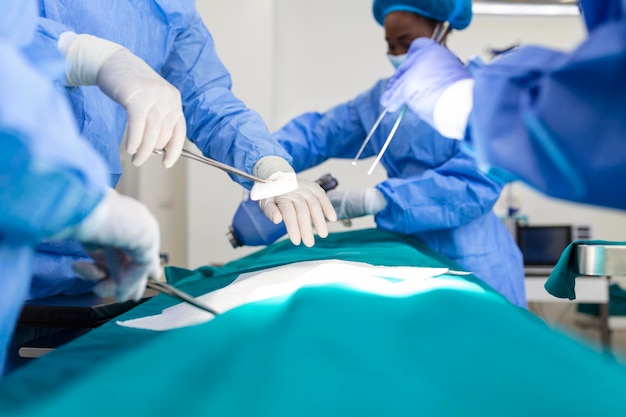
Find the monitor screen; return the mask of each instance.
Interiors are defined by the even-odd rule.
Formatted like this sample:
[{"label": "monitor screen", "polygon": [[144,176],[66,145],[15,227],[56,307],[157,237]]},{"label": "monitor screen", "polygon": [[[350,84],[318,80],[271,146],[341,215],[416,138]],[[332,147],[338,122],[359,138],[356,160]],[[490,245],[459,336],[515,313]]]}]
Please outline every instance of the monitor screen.
[{"label": "monitor screen", "polygon": [[563,226],[519,226],[517,229],[517,242],[523,255],[525,265],[541,265],[554,266],[558,261],[562,253],[572,241],[572,226],[567,225]]}]

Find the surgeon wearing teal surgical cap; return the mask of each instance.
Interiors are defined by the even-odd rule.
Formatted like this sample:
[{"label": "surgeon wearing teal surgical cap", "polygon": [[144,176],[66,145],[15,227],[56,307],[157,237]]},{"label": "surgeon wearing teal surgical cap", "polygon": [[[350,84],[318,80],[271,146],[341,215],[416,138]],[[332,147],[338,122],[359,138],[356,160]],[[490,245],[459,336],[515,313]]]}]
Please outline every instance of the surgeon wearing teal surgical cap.
[{"label": "surgeon wearing teal surgical cap", "polygon": [[[463,153],[458,142],[446,140],[428,124],[409,111],[405,116],[381,161],[389,178],[372,188],[336,189],[328,193],[340,219],[373,215],[379,228],[416,238],[456,262],[464,269],[472,272],[516,305],[526,306],[522,257],[516,244],[503,224],[492,211],[502,187],[482,174],[472,158]],[[338,105],[323,113],[311,112],[296,117],[274,134],[293,159],[293,165],[297,171],[305,170],[332,158],[353,159],[383,108],[378,104],[389,80],[383,79],[350,101]],[[462,29],[468,26],[472,18],[470,1],[429,1],[425,0],[385,1],[376,0],[373,4],[374,17],[379,24],[384,26],[389,58],[395,66],[416,38],[430,38],[440,22],[448,21],[452,29]],[[362,153],[363,159],[378,154],[398,115],[393,112],[385,117]]]},{"label": "surgeon wearing teal surgical cap", "polygon": [[402,1],[396,0],[379,0],[373,2],[373,12],[375,20],[381,25],[384,25],[385,18],[392,12],[407,12],[430,19],[436,22],[448,22],[451,28],[459,30],[465,29],[470,23],[472,19],[472,2],[465,0],[406,0]]}]

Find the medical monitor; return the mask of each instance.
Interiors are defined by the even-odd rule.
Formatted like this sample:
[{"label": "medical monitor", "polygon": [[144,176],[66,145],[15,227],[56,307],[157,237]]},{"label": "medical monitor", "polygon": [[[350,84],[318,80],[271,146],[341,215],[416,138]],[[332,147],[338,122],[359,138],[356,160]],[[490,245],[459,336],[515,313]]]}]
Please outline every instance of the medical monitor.
[{"label": "medical monitor", "polygon": [[525,270],[527,275],[540,275],[549,274],[556,264],[563,252],[571,242],[578,240],[590,239],[590,227],[577,225],[557,225],[523,226],[517,226],[516,235],[517,243],[523,255]]}]

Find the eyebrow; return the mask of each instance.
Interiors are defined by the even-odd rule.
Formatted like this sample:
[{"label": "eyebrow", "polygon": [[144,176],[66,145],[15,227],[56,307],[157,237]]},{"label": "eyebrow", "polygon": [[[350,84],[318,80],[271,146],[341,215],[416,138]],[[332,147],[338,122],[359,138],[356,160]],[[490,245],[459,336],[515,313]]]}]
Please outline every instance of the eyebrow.
[{"label": "eyebrow", "polygon": [[[414,35],[411,33],[405,33],[395,38],[394,39],[394,40],[399,41],[407,40],[405,39]],[[387,42],[391,39],[387,37],[385,39]]]}]

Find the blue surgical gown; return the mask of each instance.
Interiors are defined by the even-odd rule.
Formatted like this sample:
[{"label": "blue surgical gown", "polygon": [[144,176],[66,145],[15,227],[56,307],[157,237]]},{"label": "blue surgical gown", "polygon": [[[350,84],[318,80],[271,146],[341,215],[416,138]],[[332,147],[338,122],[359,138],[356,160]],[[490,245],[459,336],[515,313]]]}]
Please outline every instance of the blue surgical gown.
[{"label": "blue surgical gown", "polygon": [[626,0],[588,0],[581,2],[589,36],[571,53],[534,46],[527,46],[516,49],[475,71],[474,107],[470,117],[467,139],[480,165],[489,170],[490,174],[509,180],[522,180],[547,195],[565,200],[626,210],[626,188],[620,185],[626,176],[626,81],[626,20],[624,15]]},{"label": "blue surgical gown", "polygon": [[[433,249],[445,255],[476,275],[517,305],[526,306],[524,283],[523,261],[519,249],[501,220],[496,217],[492,209],[501,191],[501,186],[481,173],[472,158],[463,153],[458,142],[446,140],[413,113],[407,112],[381,161],[389,178],[376,186],[383,193],[387,202],[386,208],[374,217],[378,228],[416,237]],[[374,87],[348,102],[337,106],[324,113],[306,113],[292,120],[274,135],[292,156],[295,170],[300,171],[317,165],[330,158],[354,158],[367,134],[382,110],[379,100],[387,81],[382,79]],[[364,158],[378,154],[398,114],[387,114],[362,154]]]},{"label": "blue surgical gown", "polygon": [[41,59],[40,51],[30,45],[35,27],[36,3],[25,0],[3,0],[0,4],[0,54],[2,61],[0,70],[0,376],[3,372],[7,346],[28,290],[36,242],[77,224],[89,214],[102,198],[107,184],[107,171],[103,161],[78,134],[69,106],[61,91],[54,87],[48,70],[63,68],[60,55],[55,60]]},{"label": "blue surgical gown", "polygon": [[[68,31],[91,34],[123,45],[146,62],[181,92],[188,137],[207,156],[251,173],[256,162],[263,156],[278,155],[290,161],[289,155],[273,140],[260,116],[245,106],[231,91],[231,77],[217,55],[213,40],[196,9],[194,0],[110,0],[65,2],[60,0],[39,0],[41,18],[37,42],[55,49],[59,34]],[[96,86],[67,89],[82,136],[89,140],[108,162],[113,185],[122,173],[119,151],[126,122],[125,111],[101,92]],[[58,293],[72,294],[88,291],[91,284],[75,278],[70,268],[70,264],[85,254],[75,242],[41,244],[37,255],[36,270],[30,297],[41,297]],[[250,183],[237,177],[232,178],[248,187]]]}]

